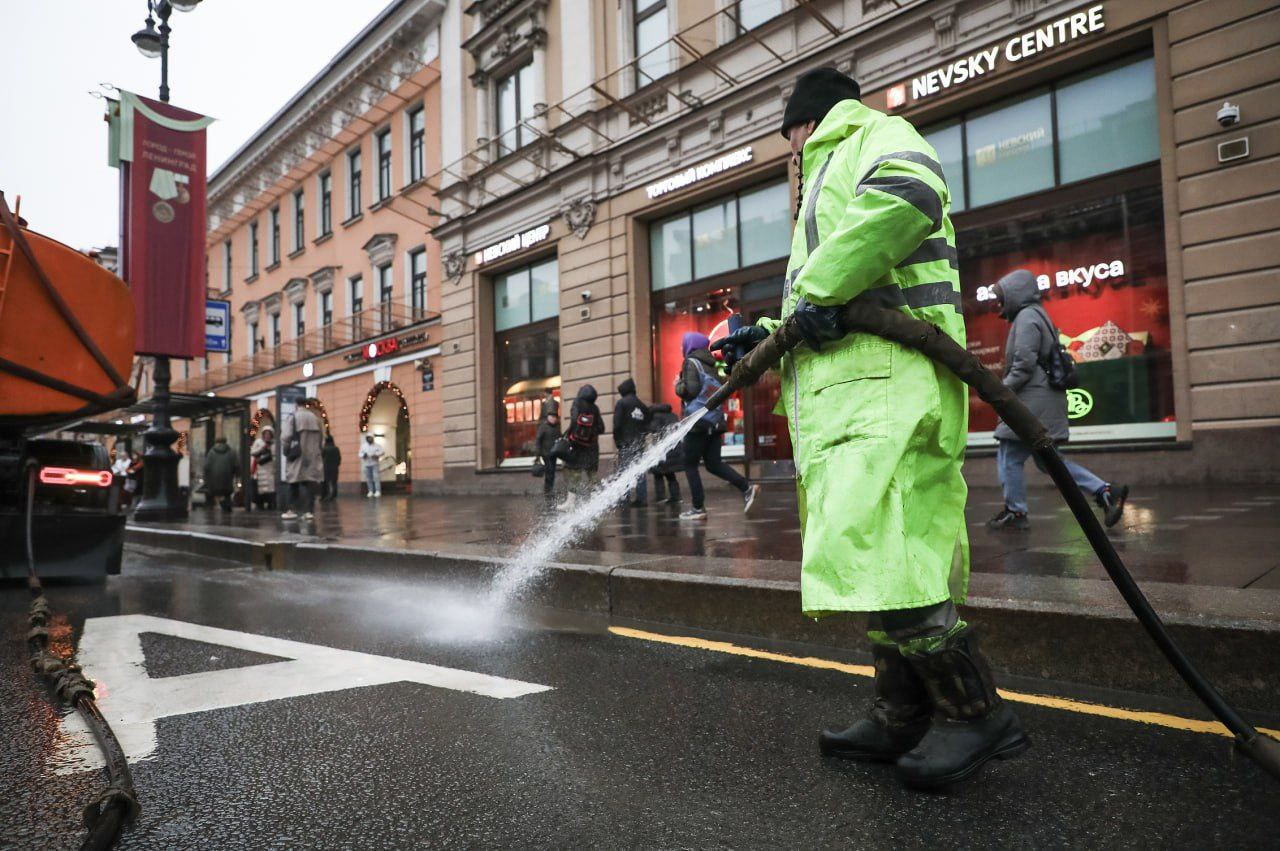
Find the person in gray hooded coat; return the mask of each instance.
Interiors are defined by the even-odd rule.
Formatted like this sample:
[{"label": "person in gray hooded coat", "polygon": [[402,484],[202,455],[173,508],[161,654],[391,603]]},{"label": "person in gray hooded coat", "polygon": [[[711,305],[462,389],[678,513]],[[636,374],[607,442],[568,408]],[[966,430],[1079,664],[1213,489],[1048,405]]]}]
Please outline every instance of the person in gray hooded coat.
[{"label": "person in gray hooded coat", "polygon": [[[994,288],[1001,307],[1001,316],[1012,324],[1006,342],[1003,381],[1044,425],[1056,444],[1069,440],[1066,392],[1050,385],[1045,365],[1059,339],[1059,333],[1042,305],[1040,292],[1034,276],[1029,270],[1018,269],[1001,278]],[[1044,465],[1002,420],[993,434],[998,442],[998,469],[1004,497],[1004,508],[986,524],[993,529],[1028,529],[1025,463],[1030,456],[1043,473]],[[1106,525],[1111,526],[1120,520],[1129,490],[1127,486],[1113,486],[1072,460],[1063,459],[1077,485],[1095,499],[1104,512]]]}]

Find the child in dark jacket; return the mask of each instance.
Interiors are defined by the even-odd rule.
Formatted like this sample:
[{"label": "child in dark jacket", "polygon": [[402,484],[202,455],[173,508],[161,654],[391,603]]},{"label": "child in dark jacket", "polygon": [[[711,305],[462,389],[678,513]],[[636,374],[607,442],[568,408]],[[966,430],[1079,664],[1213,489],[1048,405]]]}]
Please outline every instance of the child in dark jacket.
[{"label": "child in dark jacket", "polygon": [[[684,468],[684,451],[682,445],[677,445],[670,450],[666,456],[650,470],[655,480],[655,502],[665,502],[669,504],[677,504],[681,500],[679,484],[676,474]],[[679,421],[669,404],[651,405],[650,431],[655,437]]]},{"label": "child in dark jacket", "polygon": [[545,499],[551,499],[554,489],[557,459],[551,454],[556,440],[560,437],[558,413],[549,406],[544,408],[544,414],[539,424],[536,434],[536,451],[544,466],[543,480],[544,486],[543,491]]}]

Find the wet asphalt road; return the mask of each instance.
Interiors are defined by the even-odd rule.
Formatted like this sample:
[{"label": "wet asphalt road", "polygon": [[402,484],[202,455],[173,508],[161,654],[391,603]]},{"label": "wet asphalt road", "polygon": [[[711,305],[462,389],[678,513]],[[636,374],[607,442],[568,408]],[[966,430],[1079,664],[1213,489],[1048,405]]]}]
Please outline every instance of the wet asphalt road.
[{"label": "wet asphalt road", "polygon": [[[605,632],[606,624],[565,613],[522,613],[487,625],[467,594],[386,580],[254,572],[217,562],[130,552],[122,575],[101,586],[56,586],[49,595],[72,629],[55,638],[78,641],[85,618],[139,613],[548,685],[552,689],[505,700],[420,684],[393,682],[160,719],[155,756],[133,764],[144,815],[120,848],[854,848],[1091,847],[1273,848],[1280,833],[1280,786],[1231,751],[1227,739],[1027,706],[1016,708],[1035,741],[1031,751],[949,794],[916,794],[900,788],[890,768],[825,761],[816,754],[815,732],[823,723],[859,712],[872,691],[864,677],[618,637]],[[81,838],[77,811],[101,781],[98,771],[55,775],[48,766],[59,746],[58,715],[24,665],[25,590],[0,588],[0,779],[0,848],[75,848]],[[273,662],[276,656],[145,634],[143,648],[148,676],[166,677]],[[1195,708],[1127,694],[1126,705],[1192,714]],[[1038,684],[1036,691],[1103,699],[1064,684]],[[810,647],[786,651],[840,659],[838,652]]]}]

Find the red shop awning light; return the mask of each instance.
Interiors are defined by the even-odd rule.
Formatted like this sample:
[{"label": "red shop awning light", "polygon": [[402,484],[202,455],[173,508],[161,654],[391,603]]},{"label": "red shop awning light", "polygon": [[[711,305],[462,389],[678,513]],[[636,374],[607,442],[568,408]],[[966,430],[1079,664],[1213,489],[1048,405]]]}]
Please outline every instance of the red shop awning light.
[{"label": "red shop awning light", "polygon": [[108,487],[112,484],[113,476],[110,471],[100,470],[84,470],[62,467],[44,467],[40,469],[39,478],[41,483],[49,485]]}]

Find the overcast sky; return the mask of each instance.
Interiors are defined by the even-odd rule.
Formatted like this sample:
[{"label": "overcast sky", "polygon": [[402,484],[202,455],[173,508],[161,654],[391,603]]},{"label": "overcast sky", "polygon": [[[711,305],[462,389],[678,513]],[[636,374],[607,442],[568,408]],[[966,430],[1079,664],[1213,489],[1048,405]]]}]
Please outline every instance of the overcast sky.
[{"label": "overcast sky", "polygon": [[[118,176],[106,163],[106,130],[103,101],[89,96],[104,82],[151,97],[158,97],[160,61],[143,57],[129,40],[146,18],[146,0],[4,0],[2,20],[5,85],[0,86],[0,185],[11,205],[18,194],[23,195],[22,212],[32,228],[80,249],[115,244],[118,238]],[[172,13],[169,84],[173,104],[217,118],[208,131],[209,168],[212,172],[367,23],[389,4],[389,0],[204,0],[192,13]]]}]

